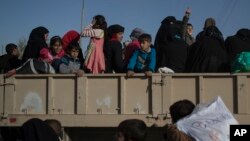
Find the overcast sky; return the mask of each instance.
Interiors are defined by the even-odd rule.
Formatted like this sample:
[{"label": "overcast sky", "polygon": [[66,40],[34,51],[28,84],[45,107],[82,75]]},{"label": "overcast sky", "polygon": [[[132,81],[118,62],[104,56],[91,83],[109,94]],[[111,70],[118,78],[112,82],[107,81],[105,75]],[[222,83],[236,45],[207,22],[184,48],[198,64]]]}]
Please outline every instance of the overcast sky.
[{"label": "overcast sky", "polygon": [[[38,26],[43,26],[49,29],[50,33],[50,37],[57,35],[63,36],[63,34],[69,30],[73,29],[80,32],[82,24],[84,26],[90,23],[94,15],[101,14],[105,16],[108,23],[108,25],[115,24],[122,24],[125,28],[125,32],[124,41],[128,39],[133,28],[138,27],[143,29],[154,37],[160,25],[160,22],[167,16],[175,16],[176,18],[181,20],[187,7],[192,9],[190,20],[194,27],[194,36],[201,31],[206,18],[211,17],[215,18],[218,27],[223,33],[225,38],[236,33],[240,28],[250,28],[250,20],[249,16],[250,10],[250,0],[84,0],[84,10],[83,23],[81,20],[83,0],[0,0],[0,46],[5,46],[8,42],[16,43],[21,39],[27,39],[32,29]],[[88,39],[83,40],[82,48],[85,50]],[[0,47],[0,55],[2,51]]]}]

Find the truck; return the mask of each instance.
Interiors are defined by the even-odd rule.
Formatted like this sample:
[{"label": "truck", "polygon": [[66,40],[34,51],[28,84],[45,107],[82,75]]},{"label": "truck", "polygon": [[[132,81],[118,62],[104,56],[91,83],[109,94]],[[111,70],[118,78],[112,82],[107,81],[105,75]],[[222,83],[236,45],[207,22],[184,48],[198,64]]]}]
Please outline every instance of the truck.
[{"label": "truck", "polygon": [[160,139],[165,125],[171,123],[171,118],[169,114],[169,109],[170,105],[179,100],[186,99],[190,100],[196,104],[201,103],[206,103],[212,101],[216,96],[220,96],[227,107],[241,124],[250,124],[250,73],[238,73],[234,74],[226,73],[182,73],[170,74],[154,73],[151,77],[147,77],[142,74],[137,74],[132,77],[127,77],[126,74],[84,74],[81,78],[71,74],[44,74],[22,75],[16,75],[7,79],[1,74],[0,79],[0,127],[19,127],[26,121],[32,118],[49,119],[56,119],[61,122],[67,135],[64,140],[76,140],[85,139],[98,140],[102,139],[109,140],[119,123],[124,120],[134,118],[143,120],[150,129],[150,138]]}]

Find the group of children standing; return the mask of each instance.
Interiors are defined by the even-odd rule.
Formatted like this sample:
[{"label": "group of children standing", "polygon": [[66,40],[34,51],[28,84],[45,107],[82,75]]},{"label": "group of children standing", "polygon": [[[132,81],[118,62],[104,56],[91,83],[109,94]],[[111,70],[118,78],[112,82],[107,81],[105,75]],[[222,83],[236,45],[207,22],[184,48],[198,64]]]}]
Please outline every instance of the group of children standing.
[{"label": "group of children standing", "polygon": [[[5,63],[1,68],[7,77],[20,73],[19,69],[25,74],[24,68],[29,64],[29,70],[35,70],[36,73],[51,73],[37,68],[38,64],[40,64],[35,62],[42,62],[47,64],[42,66],[43,67],[47,65],[52,66],[56,73],[61,73],[65,74],[74,73],[78,76],[82,76],[84,72],[96,74],[103,73],[123,73],[128,72],[128,76],[132,76],[134,72],[145,72],[147,76],[151,75],[155,68],[156,60],[156,54],[154,49],[151,49],[151,45],[152,40],[150,35],[145,33],[142,29],[137,28],[132,32],[131,37],[132,41],[124,51],[121,41],[122,41],[124,32],[124,27],[117,24],[107,27],[107,23],[104,16],[100,15],[97,15],[93,17],[91,24],[84,28],[81,34],[73,30],[68,31],[62,38],[59,36],[53,36],[50,40],[49,47],[46,42],[48,39],[49,30],[46,28],[41,26],[32,30],[21,60],[16,60],[20,63],[16,66],[7,68]],[[80,37],[89,37],[90,39],[87,49],[84,55],[83,54],[79,44]],[[14,54],[15,58],[19,58],[17,54]],[[30,71],[26,72],[30,74]]]}]

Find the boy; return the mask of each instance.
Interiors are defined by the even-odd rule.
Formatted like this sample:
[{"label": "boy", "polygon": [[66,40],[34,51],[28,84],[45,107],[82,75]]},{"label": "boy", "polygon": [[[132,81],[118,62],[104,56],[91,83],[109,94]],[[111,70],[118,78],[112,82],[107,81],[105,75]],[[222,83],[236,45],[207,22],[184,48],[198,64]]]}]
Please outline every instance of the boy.
[{"label": "boy", "polygon": [[178,101],[171,105],[169,109],[173,124],[170,124],[166,125],[166,132],[164,136],[165,141],[194,141],[194,139],[181,131],[176,127],[175,123],[181,119],[191,114],[195,107],[195,105],[190,101],[186,99]]},{"label": "boy", "polygon": [[17,47],[18,46],[12,43],[8,44],[7,44],[5,48],[7,54],[0,56],[0,73],[5,73],[9,71],[10,70],[18,68],[21,64],[21,60],[18,59],[19,53],[19,52]]},{"label": "boy", "polygon": [[59,67],[59,73],[63,73],[65,74],[70,73],[74,73],[78,76],[82,76],[84,72],[79,68],[82,68],[80,61],[78,57],[79,52],[80,48],[80,46],[78,42],[74,41],[70,43],[67,48],[67,54],[63,56],[60,60]]},{"label": "boy", "polygon": [[148,34],[142,34],[139,38],[140,47],[141,48],[135,51],[130,59],[127,69],[128,69],[127,76],[133,76],[135,71],[139,73],[144,72],[146,76],[151,76],[153,71],[155,71],[156,59],[156,52],[154,48],[151,48],[151,44],[152,40],[151,36]]},{"label": "boy", "polygon": [[193,25],[189,23],[187,25],[187,30],[186,28],[187,31],[186,32],[185,39],[184,39],[189,46],[191,46],[195,41],[194,37],[192,36],[193,30]]}]

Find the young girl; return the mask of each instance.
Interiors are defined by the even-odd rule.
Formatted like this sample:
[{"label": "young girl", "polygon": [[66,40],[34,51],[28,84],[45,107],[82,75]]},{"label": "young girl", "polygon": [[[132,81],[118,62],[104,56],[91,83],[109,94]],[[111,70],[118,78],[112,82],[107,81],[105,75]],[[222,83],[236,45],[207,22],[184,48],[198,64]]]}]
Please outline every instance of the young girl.
[{"label": "young girl", "polygon": [[84,72],[83,71],[82,69],[81,71],[81,64],[79,59],[78,56],[80,48],[80,46],[78,42],[73,41],[73,42],[70,43],[67,48],[67,52],[66,52],[67,54],[63,56],[60,60],[59,67],[59,72],[62,73],[66,74],[71,73],[73,73],[77,75],[78,76],[82,76]]},{"label": "young girl", "polygon": [[104,72],[105,68],[105,63],[103,49],[104,44],[105,34],[107,28],[107,24],[105,20],[105,17],[101,15],[97,15],[95,16],[94,16],[91,24],[85,28],[84,29],[81,35],[84,37],[91,37],[90,40],[88,47],[87,52],[85,59],[84,66],[89,71],[94,74],[100,73]]},{"label": "young girl", "polygon": [[106,69],[105,72],[108,73],[123,73],[124,71],[124,66],[123,59],[122,46],[121,42],[123,38],[124,31],[124,27],[120,25],[116,24],[114,25],[109,26],[108,31],[108,38],[107,42],[105,42],[104,52],[105,56]]},{"label": "young girl", "polygon": [[50,47],[48,48],[44,48],[40,51],[40,55],[39,60],[45,61],[46,62],[50,64],[52,64],[52,65],[56,71],[58,68],[58,60],[62,57],[63,57],[65,53],[63,49],[62,48],[62,40],[60,36],[53,36],[50,41]]}]

